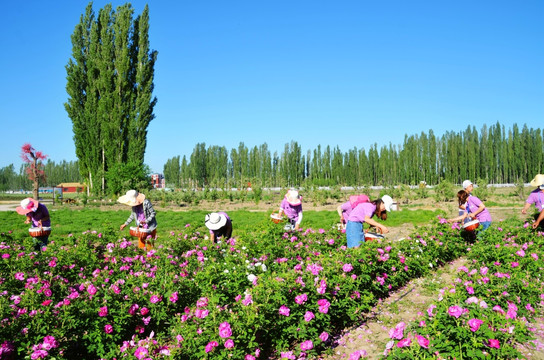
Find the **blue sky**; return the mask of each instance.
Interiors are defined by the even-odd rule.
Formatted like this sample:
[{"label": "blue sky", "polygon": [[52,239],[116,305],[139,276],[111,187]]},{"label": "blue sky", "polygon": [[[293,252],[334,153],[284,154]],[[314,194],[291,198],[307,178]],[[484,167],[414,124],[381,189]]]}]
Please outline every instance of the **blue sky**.
[{"label": "blue sky", "polygon": [[[368,149],[371,144],[402,144],[404,136],[433,130],[438,137],[447,131],[462,131],[468,126],[481,127],[499,122],[508,128],[515,123],[535,128],[544,126],[544,0],[511,1],[289,1],[150,1],[150,46],[159,52],[155,72],[156,119],[150,124],[145,161],[154,172],[162,172],[165,160],[177,155],[189,157],[196,143],[225,146],[229,150],[243,141],[249,148],[266,142],[271,150],[281,152],[286,144],[295,139],[305,152],[321,145],[339,146],[344,151],[355,147]],[[3,20],[0,25],[3,54],[0,58],[3,84],[0,88],[0,124],[4,130],[0,147],[0,168],[12,164],[20,166],[20,147],[28,141],[55,161],[76,160],[71,121],[64,110],[66,77],[65,67],[71,55],[70,36],[89,2],[76,0],[6,2],[3,6]],[[146,1],[131,1],[136,13],[141,13]],[[109,1],[94,1],[96,13]],[[114,7],[125,3],[111,1]]]}]

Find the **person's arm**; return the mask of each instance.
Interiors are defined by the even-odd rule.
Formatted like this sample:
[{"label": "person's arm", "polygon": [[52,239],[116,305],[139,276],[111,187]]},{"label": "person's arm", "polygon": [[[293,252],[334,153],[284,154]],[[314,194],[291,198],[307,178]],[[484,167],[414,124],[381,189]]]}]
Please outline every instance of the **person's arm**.
[{"label": "person's arm", "polygon": [[527,212],[527,211],[531,205],[531,203],[526,202],[521,211],[522,214],[526,214]]},{"label": "person's arm", "polygon": [[213,244],[215,241],[215,233],[212,231],[210,231],[210,239]]},{"label": "person's arm", "polygon": [[121,225],[120,230],[122,230],[129,224],[134,220],[135,216],[135,212],[133,211],[132,211],[129,217],[125,222],[125,223]]},{"label": "person's arm", "polygon": [[365,215],[365,222],[372,226],[377,227],[375,228],[380,228],[383,234],[387,233],[389,232],[388,228],[374,220],[367,215]]},{"label": "person's arm", "polygon": [[468,215],[471,219],[475,218],[477,214],[481,213],[485,208],[485,206],[483,202],[482,201],[478,208],[474,213],[468,214]]},{"label": "person's arm", "polygon": [[533,222],[532,228],[535,229],[538,227],[544,218],[544,210],[542,211],[541,211],[538,217],[535,222],[534,224]]},{"label": "person's arm", "polygon": [[145,203],[147,211],[145,212],[147,216],[146,221],[148,224],[152,222],[156,215],[155,210],[154,210],[150,201],[146,199]]},{"label": "person's arm", "polygon": [[298,214],[298,218],[295,224],[295,230],[297,230],[301,227],[300,226],[303,216],[302,212],[301,210]]},{"label": "person's arm", "polygon": [[344,218],[344,212],[342,208],[342,205],[340,205],[337,207],[337,211],[340,218],[340,222],[344,223],[345,219]]},{"label": "person's arm", "polygon": [[464,220],[468,215],[468,213],[464,213],[464,214],[454,218],[450,219],[447,220],[448,223],[459,222]]}]

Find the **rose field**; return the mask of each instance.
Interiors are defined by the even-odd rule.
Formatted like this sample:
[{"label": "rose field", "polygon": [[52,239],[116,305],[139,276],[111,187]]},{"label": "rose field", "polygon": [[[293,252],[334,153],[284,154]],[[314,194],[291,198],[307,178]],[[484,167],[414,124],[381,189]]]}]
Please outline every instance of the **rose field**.
[{"label": "rose field", "polygon": [[[542,232],[532,230],[527,222],[516,220],[496,222],[476,240],[462,236],[458,224],[447,224],[438,213],[425,212],[427,224],[416,228],[410,236],[397,241],[366,242],[356,249],[346,249],[345,235],[333,227],[337,219],[334,212],[309,213],[303,230],[285,234],[282,225],[269,222],[268,213],[233,212],[234,238],[217,244],[211,243],[203,225],[204,212],[172,213],[158,212],[159,236],[154,249],[146,253],[138,249],[128,231],[120,232],[118,227],[128,216],[127,212],[62,209],[52,212],[53,230],[46,251],[33,252],[33,242],[21,217],[13,212],[0,213],[0,359],[112,359],[116,358],[159,359],[310,359],[330,355],[342,330],[360,322],[377,303],[412,280],[432,273],[445,264],[464,256],[467,265],[457,269],[452,284],[438,290],[433,303],[412,322],[401,322],[388,329],[389,342],[381,349],[384,359],[505,359],[526,358],[519,348],[535,339],[533,322],[541,313],[544,296],[542,278],[544,237]],[[365,358],[368,354],[363,350],[350,353],[349,359]],[[402,226],[403,220],[395,214],[387,225]]]}]

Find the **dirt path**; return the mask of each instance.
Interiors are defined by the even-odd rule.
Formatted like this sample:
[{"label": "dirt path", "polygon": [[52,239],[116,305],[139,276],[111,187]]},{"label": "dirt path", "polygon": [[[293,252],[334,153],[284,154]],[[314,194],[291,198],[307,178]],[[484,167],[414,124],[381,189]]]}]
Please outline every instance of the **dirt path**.
[{"label": "dirt path", "polygon": [[426,290],[424,284],[433,283],[435,288],[441,288],[451,281],[457,268],[465,264],[467,259],[462,258],[444,266],[428,277],[415,279],[403,288],[395,292],[376,306],[364,322],[357,326],[344,330],[340,337],[335,343],[334,354],[322,357],[323,360],[348,359],[350,355],[356,351],[364,350],[367,354],[366,359],[377,359],[382,356],[387,342],[391,340],[389,336],[389,329],[401,322],[409,323],[416,319],[418,312],[424,312],[428,307],[438,296],[438,290],[434,293]]}]

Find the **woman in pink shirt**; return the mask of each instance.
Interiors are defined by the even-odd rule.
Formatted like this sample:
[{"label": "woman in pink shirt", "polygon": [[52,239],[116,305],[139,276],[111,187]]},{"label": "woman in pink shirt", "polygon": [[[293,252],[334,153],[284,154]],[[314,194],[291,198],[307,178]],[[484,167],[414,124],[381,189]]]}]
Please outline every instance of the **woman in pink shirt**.
[{"label": "woman in pink shirt", "polygon": [[367,223],[380,229],[384,234],[390,231],[383,225],[372,219],[374,215],[383,220],[387,219],[386,211],[390,211],[393,204],[393,200],[390,196],[386,195],[381,198],[371,202],[363,203],[356,206],[351,212],[347,220],[346,230],[347,246],[349,248],[358,247],[360,243],[365,241],[363,227],[363,223]]},{"label": "woman in pink shirt", "polygon": [[345,229],[348,217],[351,212],[355,207],[361,203],[370,202],[368,195],[354,195],[349,197],[349,201],[346,202],[338,206],[337,209],[338,215],[340,216],[340,220],[343,229]]},{"label": "woman in pink shirt", "polygon": [[485,230],[491,225],[492,219],[490,214],[481,200],[475,196],[469,194],[469,192],[465,190],[460,190],[457,195],[460,208],[463,204],[465,206],[466,212],[459,216],[455,218],[447,220],[451,223],[465,220],[465,218],[469,218],[470,220],[477,219],[482,226],[481,233]]},{"label": "woman in pink shirt", "polygon": [[544,175],[539,174],[531,181],[530,185],[538,187],[530,193],[522,210],[522,214],[526,214],[531,204],[535,204],[534,205],[539,213],[536,217],[536,221],[532,226],[535,230],[540,224],[544,218],[544,211],[542,211],[544,208]]},{"label": "woman in pink shirt", "polygon": [[287,192],[280,205],[279,212],[280,218],[284,212],[287,217],[289,222],[285,229],[288,230],[299,230],[302,219],[302,212],[301,197],[297,191],[292,189]]}]

